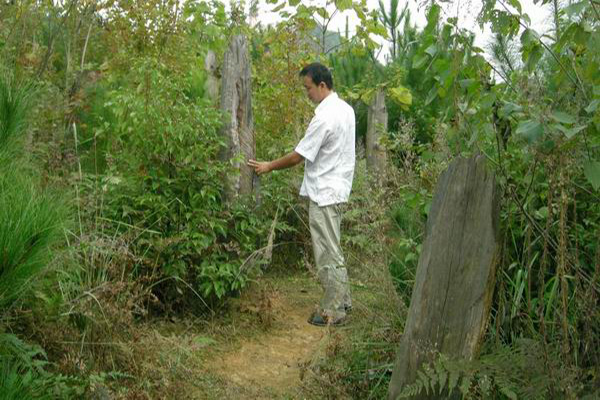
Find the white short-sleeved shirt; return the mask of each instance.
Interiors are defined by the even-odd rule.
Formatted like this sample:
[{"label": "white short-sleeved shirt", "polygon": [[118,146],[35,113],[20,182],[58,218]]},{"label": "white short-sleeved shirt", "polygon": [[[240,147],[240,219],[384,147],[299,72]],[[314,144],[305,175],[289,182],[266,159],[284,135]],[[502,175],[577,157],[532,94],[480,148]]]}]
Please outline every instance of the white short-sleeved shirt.
[{"label": "white short-sleeved shirt", "polygon": [[294,150],[305,159],[304,179],[300,191],[300,196],[307,196],[320,206],[324,206],[347,202],[351,190],[355,164],[355,116],[353,108],[338,97],[336,93],[332,92],[322,101],[315,110],[315,114],[308,127],[305,135]]}]

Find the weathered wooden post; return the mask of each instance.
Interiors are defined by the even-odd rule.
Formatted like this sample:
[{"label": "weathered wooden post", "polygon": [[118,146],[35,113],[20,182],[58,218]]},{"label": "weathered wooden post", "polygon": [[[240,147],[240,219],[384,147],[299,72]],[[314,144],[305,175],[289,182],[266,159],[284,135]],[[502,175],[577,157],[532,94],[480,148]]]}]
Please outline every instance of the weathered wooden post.
[{"label": "weathered wooden post", "polygon": [[376,93],[374,98],[368,108],[368,116],[366,142],[367,169],[370,174],[379,178],[385,174],[385,170],[387,159],[386,150],[380,144],[380,138],[387,132],[388,120],[388,115],[385,103],[385,94],[381,88]]},{"label": "weathered wooden post", "polygon": [[236,35],[232,39],[224,58],[222,73],[221,98],[221,109],[226,117],[222,131],[227,145],[222,154],[222,159],[226,161],[232,161],[236,173],[227,175],[225,194],[226,201],[230,201],[241,194],[251,194],[253,190],[253,178],[254,170],[246,165],[246,160],[255,158],[255,142],[253,124],[253,118],[251,102],[251,71],[250,58],[246,38],[242,35]]},{"label": "weathered wooden post", "polygon": [[[437,353],[443,353],[450,358],[471,359],[476,357],[483,340],[491,307],[499,245],[498,225],[499,213],[497,188],[494,175],[487,171],[484,156],[477,155],[467,159],[461,158],[454,160],[438,181],[426,228],[426,236],[419,260],[412,297],[404,333],[400,343],[389,389],[389,399],[395,400],[405,387],[415,381],[419,369],[426,363],[433,361]],[[447,393],[442,396],[434,394],[417,396],[416,398],[449,398]]]}]

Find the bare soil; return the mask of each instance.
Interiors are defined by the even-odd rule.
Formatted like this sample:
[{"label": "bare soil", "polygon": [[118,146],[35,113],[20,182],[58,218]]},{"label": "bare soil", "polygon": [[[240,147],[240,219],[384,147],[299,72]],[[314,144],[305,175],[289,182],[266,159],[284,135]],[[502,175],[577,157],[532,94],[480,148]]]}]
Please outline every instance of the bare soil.
[{"label": "bare soil", "polygon": [[241,334],[239,340],[224,352],[215,355],[209,359],[207,367],[227,385],[227,394],[231,399],[249,396],[265,399],[283,399],[298,398],[303,376],[303,366],[308,365],[324,343],[329,331],[325,328],[310,325],[307,320],[317,303],[320,295],[320,289],[306,278],[297,278],[288,281],[278,288],[255,292],[238,300],[239,312],[254,314],[265,328],[248,338]]}]

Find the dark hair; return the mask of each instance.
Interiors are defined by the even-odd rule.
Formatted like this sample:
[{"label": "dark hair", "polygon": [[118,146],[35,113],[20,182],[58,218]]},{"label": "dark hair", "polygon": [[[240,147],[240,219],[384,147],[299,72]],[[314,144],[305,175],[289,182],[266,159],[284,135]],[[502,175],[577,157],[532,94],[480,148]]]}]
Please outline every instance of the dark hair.
[{"label": "dark hair", "polygon": [[319,85],[323,81],[330,90],[333,88],[333,79],[330,71],[325,65],[315,62],[306,66],[301,70],[299,74],[301,77],[308,76],[310,77],[315,85]]}]

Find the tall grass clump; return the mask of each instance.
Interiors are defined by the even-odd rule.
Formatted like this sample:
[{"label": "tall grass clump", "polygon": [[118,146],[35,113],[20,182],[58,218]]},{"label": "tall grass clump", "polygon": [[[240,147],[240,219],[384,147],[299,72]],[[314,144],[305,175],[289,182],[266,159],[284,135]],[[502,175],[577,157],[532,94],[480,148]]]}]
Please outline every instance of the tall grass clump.
[{"label": "tall grass clump", "polygon": [[36,186],[34,178],[25,171],[25,164],[21,158],[22,148],[20,139],[25,131],[32,90],[30,86],[17,84],[13,79],[5,75],[0,77],[0,168],[3,172],[0,177],[0,306],[5,310],[14,304],[31,284],[33,280],[50,260],[49,246],[59,233],[61,217],[58,205],[51,196],[43,192]]},{"label": "tall grass clump", "polygon": [[42,376],[50,376],[43,369],[45,354],[41,348],[26,345],[12,333],[5,333],[9,325],[16,323],[13,312],[33,287],[34,282],[51,260],[50,246],[60,235],[62,216],[60,203],[37,183],[33,172],[24,156],[22,136],[26,130],[32,92],[31,86],[19,84],[11,77],[5,74],[0,76],[0,168],[1,172],[0,177],[0,363],[0,391],[3,399],[17,399],[44,398],[47,384],[43,382]]},{"label": "tall grass clump", "polygon": [[29,108],[32,91],[31,85],[18,84],[8,74],[3,74],[0,78],[0,150],[4,150],[11,146],[12,153],[17,150],[14,143],[25,129],[27,122],[27,115]]},{"label": "tall grass clump", "polygon": [[51,254],[49,250],[50,244],[58,237],[61,218],[59,210],[53,198],[37,189],[32,178],[13,168],[16,164],[10,165],[2,163],[2,170],[7,171],[0,176],[0,248],[2,252],[0,256],[0,307],[7,308],[14,304],[31,285],[32,281],[50,261]]}]

